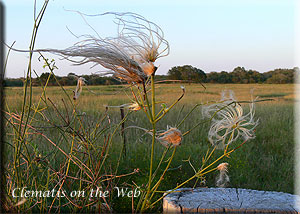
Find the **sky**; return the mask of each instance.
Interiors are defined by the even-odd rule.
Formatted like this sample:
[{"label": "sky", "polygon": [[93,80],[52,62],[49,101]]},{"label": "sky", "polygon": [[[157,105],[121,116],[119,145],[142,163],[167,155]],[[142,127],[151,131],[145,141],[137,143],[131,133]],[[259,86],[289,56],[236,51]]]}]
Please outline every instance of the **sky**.
[{"label": "sky", "polygon": [[[207,72],[218,71],[226,71],[231,72],[235,67],[240,66],[262,72],[266,72],[278,68],[292,68],[296,66],[295,59],[295,19],[296,13],[295,8],[296,0],[183,0],[153,0],[149,1],[135,0],[97,0],[86,0],[82,1],[66,0],[49,0],[49,4],[39,29],[35,48],[47,48],[64,49],[79,41],[72,33],[80,35],[93,33],[78,14],[68,10],[79,11],[88,14],[97,14],[110,11],[117,12],[135,12],[160,26],[164,32],[165,38],[170,43],[170,54],[157,60],[158,74],[166,74],[172,66],[191,65]],[[34,0],[2,0],[6,9],[6,25],[5,40],[7,44],[12,44],[15,40],[14,48],[28,50],[33,27]],[[54,72],[60,77],[72,72],[78,75],[89,74],[105,70],[100,66],[91,69],[91,65],[77,66],[52,54],[45,54],[50,59],[54,58],[59,69]],[[20,53],[11,51],[5,76],[11,78],[24,76],[28,61],[28,53]],[[88,18],[89,23],[101,37],[117,36],[117,28],[112,22],[112,17],[102,17]],[[38,61],[38,54],[34,54],[33,67],[37,73],[47,72],[43,67],[43,62]],[[37,0],[37,10],[42,6],[43,0]]]}]

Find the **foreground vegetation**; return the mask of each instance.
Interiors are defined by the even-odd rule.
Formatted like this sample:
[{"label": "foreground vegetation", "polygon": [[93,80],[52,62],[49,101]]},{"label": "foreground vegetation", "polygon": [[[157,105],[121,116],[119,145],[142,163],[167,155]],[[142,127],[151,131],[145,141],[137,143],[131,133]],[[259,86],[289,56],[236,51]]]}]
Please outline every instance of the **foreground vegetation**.
[{"label": "foreground vegetation", "polygon": [[[289,192],[293,194],[293,177],[294,119],[293,115],[294,95],[293,85],[265,85],[257,84],[237,85],[205,84],[206,90],[199,84],[185,85],[186,94],[181,103],[177,105],[175,109],[167,114],[165,119],[156,125],[159,130],[166,129],[167,125],[176,126],[195,104],[205,104],[213,100],[219,100],[221,91],[225,89],[233,90],[238,100],[251,100],[251,89],[255,96],[270,98],[274,100],[256,104],[256,116],[261,121],[256,128],[256,138],[247,142],[238,152],[223,160],[229,163],[230,187]],[[116,134],[112,140],[111,149],[105,163],[105,169],[107,173],[115,173],[119,175],[128,175],[123,177],[115,177],[113,181],[114,186],[132,187],[136,186],[143,187],[147,182],[149,170],[149,157],[151,150],[151,137],[140,130],[126,127],[137,126],[148,128],[145,115],[139,111],[130,114],[125,122],[125,143],[121,128],[116,129]],[[163,191],[168,190],[192,176],[194,172],[190,164],[199,167],[208,149],[212,147],[207,139],[208,123],[204,123],[184,138],[182,145],[178,148],[173,160],[158,190]],[[83,91],[79,99],[74,102],[81,121],[88,127],[94,127],[105,114],[106,106],[116,106],[131,102],[129,97],[123,96],[130,93],[130,89],[126,85],[122,86],[87,86]],[[42,159],[47,160],[48,164],[37,165],[36,175],[46,176],[49,169],[63,169],[62,163],[65,158],[49,141],[37,136],[27,137],[26,142],[31,144],[29,153],[33,153]],[[71,96],[75,87],[67,87],[65,95],[59,87],[48,87],[44,99],[48,101],[48,108],[44,103],[39,107],[45,111],[48,118],[60,124],[60,116],[58,112],[66,118],[71,109],[66,110],[63,106],[62,99],[67,100],[67,94]],[[69,154],[73,140],[57,129],[49,128],[40,128],[46,125],[37,119],[32,125],[39,128],[43,133],[60,146],[63,151]],[[169,105],[177,97],[181,86],[177,84],[160,84],[156,89],[158,102],[165,102]],[[6,88],[6,105],[9,112],[21,113],[22,101],[22,88]],[[110,199],[110,203],[115,211],[124,212],[131,212],[132,206],[132,198],[124,197],[117,197],[115,192]],[[186,122],[179,128],[184,132],[189,130],[195,125],[204,120],[200,105],[188,118]],[[210,187],[215,186],[216,173],[209,173],[205,178],[197,179],[188,183],[183,187]],[[7,152],[6,159],[9,167],[14,153],[11,144],[13,131],[7,122],[6,148]],[[121,122],[120,108],[109,108],[107,114],[112,124],[117,124]],[[159,144],[155,144],[154,153],[154,165],[157,165],[164,150]],[[101,152],[103,148],[103,138],[91,137],[93,146]],[[35,107],[39,99],[42,91],[40,87],[34,87],[32,98]],[[83,184],[66,180],[65,189],[70,190]],[[75,171],[76,165],[69,163],[69,176],[79,176]],[[39,179],[32,185],[38,187],[44,186],[47,180]],[[211,159],[217,158],[223,152],[218,150]],[[152,211],[161,209],[160,204],[156,204]],[[91,136],[92,130],[85,130],[87,136]],[[51,103],[57,106],[57,112]],[[163,167],[168,163],[162,163]],[[169,150],[167,156],[171,155]],[[113,183],[106,183],[107,186]],[[235,142],[236,146],[240,142]]]},{"label": "foreground vegetation", "polygon": [[[248,85],[194,85],[183,86],[158,84],[155,61],[169,54],[170,48],[161,28],[154,23],[135,13],[108,13],[96,16],[112,15],[119,33],[114,37],[97,37],[84,33],[83,40],[66,49],[34,49],[38,29],[49,2],[45,0],[38,14],[34,3],[34,25],[29,50],[29,59],[23,91],[18,88],[7,88],[6,93],[7,98],[5,114],[5,159],[6,199],[3,203],[5,211],[12,212],[24,211],[43,212],[130,212],[135,213],[160,211],[162,200],[165,195],[181,187],[206,187],[213,186],[224,187],[229,186],[292,192],[293,164],[293,85],[280,86]],[[123,86],[85,87],[87,81],[82,77],[72,75],[77,81],[76,87],[64,87],[53,73],[57,68],[54,60],[46,59],[44,53],[49,53],[59,55],[79,66],[86,63],[106,67],[111,75],[129,84]],[[50,73],[34,79],[33,74],[36,70],[32,65],[33,53],[37,53]],[[233,75],[250,83],[255,76],[255,72],[244,72],[242,68],[238,68],[237,74]],[[199,81],[196,68],[196,73],[184,71],[189,80]],[[52,82],[60,86],[50,88]],[[236,91],[236,97],[230,90],[225,93],[226,89]],[[253,99],[257,94],[264,99]],[[258,126],[257,115],[262,120]],[[11,50],[18,51],[9,46],[8,55]],[[77,11],[82,17],[88,16]]]}]

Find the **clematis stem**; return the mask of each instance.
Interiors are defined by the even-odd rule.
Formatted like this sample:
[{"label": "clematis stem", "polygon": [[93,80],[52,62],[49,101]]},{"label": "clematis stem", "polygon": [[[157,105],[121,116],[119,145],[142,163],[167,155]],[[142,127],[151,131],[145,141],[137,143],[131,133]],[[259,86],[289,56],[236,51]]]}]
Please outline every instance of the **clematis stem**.
[{"label": "clematis stem", "polygon": [[180,100],[184,97],[185,93],[185,89],[183,87],[182,89],[182,93],[181,95],[169,108],[165,109],[161,115],[157,115],[154,117],[155,121],[156,122],[157,122],[163,118],[167,112],[169,112]]},{"label": "clematis stem", "polygon": [[[152,140],[151,155],[150,160],[149,179],[147,188],[147,192],[145,197],[141,208],[141,212],[143,212],[145,208],[147,201],[148,203],[148,198],[151,191],[152,175],[153,167],[154,149],[155,138],[156,130],[156,122],[154,118],[155,116],[155,87],[154,78],[154,74],[152,74],[151,77],[151,83],[152,107],[152,113],[150,114],[152,119],[152,125],[153,131]],[[148,101],[147,97],[146,96],[146,101]]]},{"label": "clematis stem", "polygon": [[154,186],[151,191],[152,191],[152,195],[150,196],[149,200],[151,200],[159,186],[164,177],[165,174],[169,168],[175,154],[176,150],[177,147],[174,147],[173,152],[170,159],[169,160],[167,165],[159,180]]}]

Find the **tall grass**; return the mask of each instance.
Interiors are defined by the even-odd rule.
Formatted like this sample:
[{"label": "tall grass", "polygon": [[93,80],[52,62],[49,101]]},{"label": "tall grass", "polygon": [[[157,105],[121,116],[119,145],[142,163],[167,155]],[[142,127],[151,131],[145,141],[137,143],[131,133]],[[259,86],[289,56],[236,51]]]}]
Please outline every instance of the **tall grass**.
[{"label": "tall grass", "polygon": [[[129,13],[122,14],[112,13],[125,24],[124,30],[130,30],[135,34],[140,29],[147,31],[136,35],[144,45],[147,40],[150,46],[136,46],[136,41],[123,37],[114,38],[121,41],[119,48],[109,40],[101,39],[86,40],[83,46],[75,46],[69,50],[48,49],[43,51],[57,53],[68,57],[77,56],[85,57],[86,62],[101,62],[117,76],[130,84],[122,86],[95,86],[86,88],[80,93],[83,82],[78,85],[75,93],[73,87],[61,87],[47,87],[51,76],[56,79],[54,72],[57,68],[54,60],[49,60],[40,52],[39,58],[50,73],[46,83],[36,87],[31,86],[32,78],[36,71],[32,68],[33,52],[39,26],[48,4],[46,0],[35,18],[29,53],[29,58],[25,83],[21,92],[19,88],[7,88],[5,117],[6,127],[5,145],[7,151],[5,155],[6,198],[5,209],[11,212],[33,211],[38,212],[146,212],[157,211],[161,209],[160,203],[165,195],[182,187],[205,187],[214,185],[219,163],[227,161],[230,167],[231,186],[292,192],[292,183],[293,111],[291,101],[293,97],[293,85],[258,85],[216,85],[208,84],[205,89],[202,85],[192,84],[180,88],[178,84],[156,84],[155,79],[155,70],[154,61],[163,53],[169,51],[169,47],[160,28],[137,14]],[[254,139],[235,140],[233,132],[223,138],[224,147],[218,151],[218,146],[207,133],[211,128],[210,123],[219,124],[221,116],[229,120],[228,129],[235,130],[240,128],[245,120],[249,120],[248,125],[256,127]],[[251,99],[257,93],[265,97],[270,97],[268,90],[272,90],[272,97],[280,97],[280,99],[264,99],[265,103],[258,103],[257,115],[262,120],[258,127],[252,118],[254,114],[252,106],[247,110],[251,113],[249,118],[239,115],[251,103],[258,102]],[[116,187],[124,187],[142,192],[136,197],[121,197],[116,194]],[[230,89],[236,92],[237,100],[220,100],[220,92],[225,89]],[[137,28],[145,25],[126,20],[125,15],[156,28]],[[130,54],[133,50],[142,53],[140,61],[131,64],[135,59]],[[96,189],[107,192],[107,196],[89,197]],[[95,60],[91,55],[102,43],[100,57]],[[204,117],[203,108],[213,109],[208,118]],[[158,49],[162,43],[165,46],[161,53]],[[247,126],[247,136],[252,136]],[[158,41],[158,46],[154,42],[154,36]],[[279,180],[272,180],[275,175]]]},{"label": "tall grass", "polygon": [[[122,120],[112,124],[106,112],[99,113],[90,120],[88,115],[77,108],[78,102],[62,87],[56,88],[56,92],[61,97],[48,97],[48,83],[51,76],[55,77],[54,72],[56,68],[54,60],[49,60],[40,53],[39,59],[45,63],[43,67],[51,71],[47,81],[39,87],[33,88],[31,82],[34,71],[31,65],[33,58],[33,51],[38,30],[49,1],[45,0],[38,14],[34,14],[35,19],[29,52],[29,59],[24,87],[20,90],[7,90],[6,108],[4,113],[5,123],[5,148],[7,152],[3,154],[6,162],[5,168],[6,188],[5,186],[6,199],[3,203],[5,210],[11,212],[23,212],[27,211],[38,212],[75,212],[79,210],[86,212],[98,209],[106,212],[111,210],[111,198],[72,197],[69,193],[73,191],[82,192],[82,196],[87,196],[94,190],[105,187],[109,190],[115,188],[115,178],[137,173],[136,171],[130,172],[125,175],[120,175],[117,171],[118,167],[112,167],[106,164],[113,137],[122,123]],[[125,121],[128,114],[124,117]]]},{"label": "tall grass", "polygon": [[[224,160],[229,163],[230,186],[234,187],[287,192],[293,193],[293,162],[294,134],[293,119],[293,103],[288,99],[281,99],[257,104],[256,115],[260,122],[256,129],[256,138],[248,142],[237,152]],[[120,156],[123,144],[120,131],[116,132],[115,138],[112,140],[110,154],[106,160],[107,166],[111,166],[112,173],[117,169],[113,168],[119,160],[119,174],[125,174],[139,168],[139,173],[115,179],[116,185],[129,187],[135,185],[142,187],[147,183],[147,177],[149,170],[149,157],[151,150],[151,145],[150,137],[141,130],[135,129],[126,129],[126,157]],[[163,191],[168,190],[178,183],[183,182],[193,175],[194,173],[188,162],[189,157],[194,166],[200,166],[208,148],[212,148],[207,139],[208,124],[203,124],[184,138],[182,145],[177,151],[161,185],[158,190]],[[86,116],[81,116],[85,124],[94,127],[99,117],[105,113],[105,105],[128,103],[127,99],[119,95],[126,86],[112,95],[95,95],[84,88],[77,106],[81,113],[85,112]],[[157,129],[164,129],[168,125],[177,125],[195,104],[218,98],[214,94],[208,93],[195,96],[194,91],[202,90],[199,85],[186,86],[187,92],[181,103],[162,120],[157,125]],[[118,197],[113,193],[111,203],[115,211],[124,212],[131,212],[132,199],[127,197]],[[232,85],[240,89],[235,93],[239,100],[248,98],[245,92],[252,88],[261,87],[260,93],[266,94],[274,87],[271,85]],[[6,99],[9,107],[19,113],[21,105],[16,102],[12,102],[11,96],[18,100],[22,97],[20,88],[6,88]],[[125,127],[134,126],[147,127],[147,117],[140,112],[135,112],[134,114],[130,114],[125,122]],[[201,106],[191,113],[187,123],[183,123],[180,128],[184,132],[203,120]],[[62,104],[57,107],[65,111],[61,99],[65,97],[58,93],[59,87],[48,87],[47,96],[54,102]],[[53,147],[45,140],[40,137],[33,137],[30,141],[35,144],[39,152],[53,151]],[[216,172],[206,175],[205,180],[200,180],[196,183],[196,187],[215,186]],[[160,89],[169,88],[165,93],[160,91],[159,100],[169,99],[167,95],[174,93],[180,85],[159,85]],[[109,109],[108,114],[112,123],[120,123],[120,114],[118,109]],[[206,90],[219,94],[223,88],[229,88],[229,85],[218,85],[208,84]],[[64,157],[57,152],[50,160],[51,165],[58,168]],[[159,145],[154,146],[154,164],[158,164],[159,158],[165,150]],[[277,90],[286,93],[292,93],[287,96],[293,96],[293,85],[279,85]],[[54,139],[60,139],[61,135],[54,129],[47,129],[46,134]],[[112,86],[100,86],[91,88],[95,92],[101,91],[105,94],[106,88],[110,90]],[[60,147],[68,152],[70,140],[61,141]],[[39,88],[33,88],[33,101],[38,100],[38,94]],[[52,120],[57,119],[54,108],[48,113]],[[97,148],[101,148],[101,140],[95,140],[92,144]],[[188,183],[183,187],[195,187],[195,180]],[[73,87],[67,87],[66,91],[71,96]],[[9,155],[11,149],[7,146],[8,153],[6,161],[12,159]],[[160,210],[161,206],[157,204],[151,211]],[[7,142],[11,133],[7,131]],[[215,154],[214,158],[221,154],[220,152]],[[163,163],[161,167],[165,167],[167,163]],[[89,101],[93,105],[88,105]],[[42,123],[37,120],[37,124]]]}]

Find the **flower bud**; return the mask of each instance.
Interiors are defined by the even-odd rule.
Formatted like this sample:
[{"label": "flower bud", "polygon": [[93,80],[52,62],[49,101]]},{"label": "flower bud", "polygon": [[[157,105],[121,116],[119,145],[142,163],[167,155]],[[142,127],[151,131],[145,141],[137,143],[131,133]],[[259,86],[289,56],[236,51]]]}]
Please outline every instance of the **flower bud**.
[{"label": "flower bud", "polygon": [[157,138],[160,142],[160,143],[166,147],[170,145],[177,146],[181,145],[181,143],[183,138],[182,134],[180,130],[176,128],[169,128],[168,130],[158,135],[160,136]]}]

